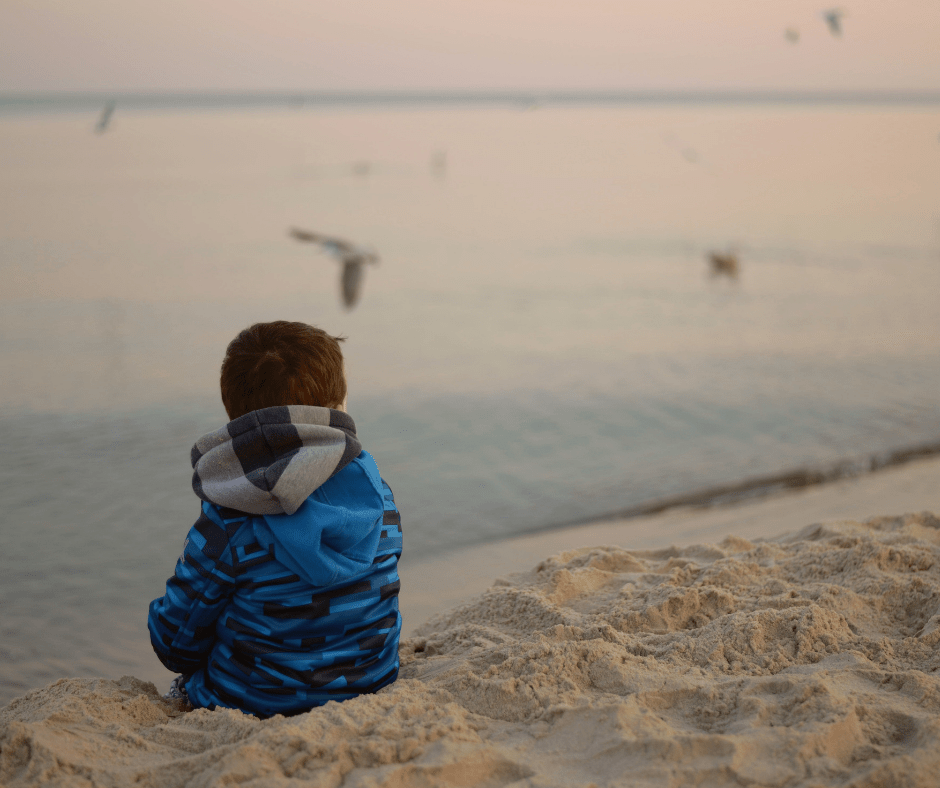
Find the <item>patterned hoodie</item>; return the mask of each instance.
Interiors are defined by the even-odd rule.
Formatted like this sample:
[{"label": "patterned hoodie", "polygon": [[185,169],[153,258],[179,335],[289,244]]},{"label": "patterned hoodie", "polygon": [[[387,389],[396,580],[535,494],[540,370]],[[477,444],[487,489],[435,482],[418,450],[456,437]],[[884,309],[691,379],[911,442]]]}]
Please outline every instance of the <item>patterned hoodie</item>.
[{"label": "patterned hoodie", "polygon": [[164,596],[151,602],[148,622],[153,648],[167,669],[186,675],[185,686],[194,707],[230,706],[261,717],[302,712],[331,700],[342,700],[378,690],[396,679],[401,622],[397,597],[400,585],[397,570],[402,543],[400,520],[390,488],[381,478],[372,456],[361,449],[352,419],[341,411],[309,406],[286,406],[256,410],[199,439],[192,451],[193,489],[203,501],[200,517],[190,531]]}]

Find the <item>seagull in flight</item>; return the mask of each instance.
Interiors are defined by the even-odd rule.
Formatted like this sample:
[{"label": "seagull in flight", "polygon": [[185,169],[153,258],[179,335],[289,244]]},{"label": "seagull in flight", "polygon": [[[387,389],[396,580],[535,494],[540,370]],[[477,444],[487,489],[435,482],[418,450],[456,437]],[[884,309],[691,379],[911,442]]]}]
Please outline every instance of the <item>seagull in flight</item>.
[{"label": "seagull in flight", "polygon": [[298,241],[314,243],[344,265],[341,274],[341,291],[344,304],[347,309],[352,309],[358,300],[361,292],[365,264],[377,264],[380,257],[372,250],[357,246],[349,241],[325,235],[292,228],[288,233]]},{"label": "seagull in flight", "polygon": [[839,8],[833,8],[822,13],[823,18],[826,22],[833,36],[841,36],[842,30],[842,19],[845,15],[845,11]]},{"label": "seagull in flight", "polygon": [[95,128],[96,133],[102,134],[107,130],[116,105],[114,101],[109,101],[103,109]]}]

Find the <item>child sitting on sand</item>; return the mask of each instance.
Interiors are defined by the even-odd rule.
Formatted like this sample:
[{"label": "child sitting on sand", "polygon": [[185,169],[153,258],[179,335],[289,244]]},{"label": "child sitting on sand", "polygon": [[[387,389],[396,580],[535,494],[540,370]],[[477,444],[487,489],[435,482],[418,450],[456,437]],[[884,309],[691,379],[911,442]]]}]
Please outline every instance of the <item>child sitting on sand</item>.
[{"label": "child sitting on sand", "polygon": [[257,323],[241,332],[228,346],[221,370],[221,397],[231,422],[199,439],[192,450],[193,488],[203,503],[163,597],[151,602],[148,623],[154,650],[165,667],[181,674],[173,688],[184,691],[194,708],[231,707],[262,717],[305,712],[330,700],[343,700],[375,691],[397,679],[400,629],[398,561],[402,544],[399,513],[372,457],[361,448],[352,419],[345,413],[346,383],[340,339],[300,322]]}]

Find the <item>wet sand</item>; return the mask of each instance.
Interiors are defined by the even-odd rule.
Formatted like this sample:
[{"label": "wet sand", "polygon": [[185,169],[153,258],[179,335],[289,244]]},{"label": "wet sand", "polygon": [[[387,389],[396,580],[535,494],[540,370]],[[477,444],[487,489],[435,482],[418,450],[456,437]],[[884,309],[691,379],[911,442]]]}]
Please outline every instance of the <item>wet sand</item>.
[{"label": "wet sand", "polygon": [[423,562],[403,562],[400,602],[406,631],[412,631],[430,616],[488,588],[496,577],[534,565],[545,556],[586,545],[611,544],[631,549],[652,549],[703,542],[716,542],[731,534],[749,539],[770,538],[817,522],[844,519],[860,520],[879,513],[940,512],[940,457],[935,456],[867,474],[723,506],[678,508],[659,514],[631,519],[613,519],[474,547]]}]

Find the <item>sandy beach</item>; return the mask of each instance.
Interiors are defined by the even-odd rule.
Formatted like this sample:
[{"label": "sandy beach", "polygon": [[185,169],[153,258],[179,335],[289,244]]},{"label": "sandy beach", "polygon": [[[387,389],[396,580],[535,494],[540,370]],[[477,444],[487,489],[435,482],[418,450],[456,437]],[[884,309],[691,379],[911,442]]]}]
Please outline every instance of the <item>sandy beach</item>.
[{"label": "sandy beach", "polygon": [[399,681],[374,695],[322,707],[302,716],[262,720],[230,710],[190,711],[160,698],[165,689],[136,678],[65,678],[24,695],[0,711],[0,785],[282,786],[738,786],[933,786],[940,764],[940,518],[940,457],[826,485],[721,508],[674,510],[654,517],[608,522],[514,539],[403,567],[401,604],[406,623]]}]

